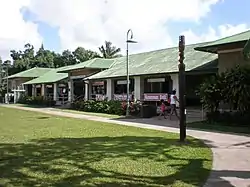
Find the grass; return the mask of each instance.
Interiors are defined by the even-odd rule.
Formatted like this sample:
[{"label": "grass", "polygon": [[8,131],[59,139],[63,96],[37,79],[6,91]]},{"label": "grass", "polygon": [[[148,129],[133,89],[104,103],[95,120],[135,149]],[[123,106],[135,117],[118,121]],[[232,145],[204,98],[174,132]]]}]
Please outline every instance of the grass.
[{"label": "grass", "polygon": [[0,107],[0,186],[54,186],[62,187],[75,186],[103,186],[116,187],[123,186],[138,187],[142,186],[151,187],[171,186],[172,187],[188,187],[201,186],[205,181],[209,175],[212,164],[212,155],[211,150],[198,140],[188,137],[188,144],[182,144],[178,143],[178,135],[171,133],[105,123],[53,116],[32,112],[8,108]]},{"label": "grass", "polygon": [[[64,109],[54,108],[53,110],[59,111],[57,110],[71,113],[73,113],[86,115],[95,116],[108,118],[111,119],[120,118],[123,116],[109,114],[101,113],[87,112],[79,111],[71,109]],[[36,108],[41,108],[41,106],[26,105],[24,104],[14,104],[17,106],[27,107]]]},{"label": "grass", "polygon": [[231,126],[223,124],[216,123],[210,124],[208,122],[202,121],[200,122],[196,122],[188,123],[188,125],[187,126],[192,128],[197,129],[209,131],[225,132],[228,133],[235,133],[250,134],[250,129],[249,127],[239,126]]},{"label": "grass", "polygon": [[94,116],[103,117],[111,119],[121,118],[123,116],[109,114],[101,113],[87,112],[74,110],[72,109],[54,109],[56,110],[60,110],[66,112],[79,114],[88,115]]}]

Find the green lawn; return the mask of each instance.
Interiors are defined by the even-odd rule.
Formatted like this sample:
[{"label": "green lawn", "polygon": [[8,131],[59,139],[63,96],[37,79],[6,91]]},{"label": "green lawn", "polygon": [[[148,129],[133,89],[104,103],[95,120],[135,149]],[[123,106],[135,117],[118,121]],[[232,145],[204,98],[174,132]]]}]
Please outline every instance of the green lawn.
[{"label": "green lawn", "polygon": [[214,124],[210,124],[206,122],[194,122],[192,123],[188,123],[188,125],[186,126],[196,129],[210,131],[214,131],[230,133],[237,133],[250,134],[250,128],[248,127],[241,127],[236,125],[234,126],[230,126],[223,124],[216,123]]},{"label": "green lawn", "polygon": [[212,155],[211,150],[198,140],[192,138],[188,138],[188,144],[181,144],[177,142],[178,138],[177,134],[163,132],[91,121],[82,120],[45,115],[45,114],[0,107],[0,186],[23,186],[27,187],[32,186],[56,186],[60,187],[79,186],[106,186],[111,187],[128,186],[133,187],[146,186],[154,187],[161,186],[182,187],[201,186],[208,176],[212,165]]},{"label": "green lawn", "polygon": [[[109,119],[113,119],[122,117],[123,116],[109,114],[101,113],[86,112],[74,110],[72,109],[63,109],[55,108],[52,110],[61,111],[73,113],[87,115],[102,117],[109,118]],[[32,105],[31,107],[31,105],[19,104],[14,104],[17,106],[26,107],[36,108],[40,108],[42,107]]]},{"label": "green lawn", "polygon": [[55,109],[53,110],[57,110],[61,111],[59,110],[66,112],[74,113],[79,114],[88,115],[102,117],[108,118],[111,119],[120,118],[123,116],[109,114],[101,113],[97,113],[89,112],[79,111],[71,109]]}]

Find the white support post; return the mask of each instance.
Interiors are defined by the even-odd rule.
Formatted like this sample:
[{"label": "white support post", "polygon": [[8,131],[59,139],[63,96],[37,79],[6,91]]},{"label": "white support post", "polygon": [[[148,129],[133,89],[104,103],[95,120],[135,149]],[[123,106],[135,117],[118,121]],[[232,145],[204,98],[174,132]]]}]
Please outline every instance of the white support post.
[{"label": "white support post", "polygon": [[32,84],[32,97],[35,97],[36,95],[36,85],[34,84]]},{"label": "white support post", "polygon": [[144,84],[143,80],[144,81],[143,77],[138,76],[134,78],[135,82],[134,91],[134,98],[137,100],[142,100],[144,92]]},{"label": "white support post", "polygon": [[108,100],[112,100],[113,99],[114,91],[114,84],[113,80],[109,79],[107,79],[107,93],[106,91]]},{"label": "white support post", "polygon": [[74,96],[73,92],[74,94],[73,89],[74,89],[73,85],[73,81],[71,78],[68,83],[68,87],[69,91],[68,94],[68,101],[73,102],[74,98],[73,100]]},{"label": "white support post", "polygon": [[56,101],[58,100],[58,92],[57,94],[58,90],[58,86],[57,83],[54,83],[53,86],[53,100]]},{"label": "white support post", "polygon": [[[172,90],[176,90],[176,95],[178,99],[179,97],[179,77],[178,73],[174,73],[176,74],[172,74],[170,75],[173,83],[172,86],[173,84]],[[179,104],[179,103],[177,102],[176,104],[178,108]]]},{"label": "white support post", "polygon": [[41,96],[45,97],[45,85],[43,83],[41,86]]},{"label": "white support post", "polygon": [[84,99],[87,100],[89,99],[89,81],[85,81],[85,92]]}]

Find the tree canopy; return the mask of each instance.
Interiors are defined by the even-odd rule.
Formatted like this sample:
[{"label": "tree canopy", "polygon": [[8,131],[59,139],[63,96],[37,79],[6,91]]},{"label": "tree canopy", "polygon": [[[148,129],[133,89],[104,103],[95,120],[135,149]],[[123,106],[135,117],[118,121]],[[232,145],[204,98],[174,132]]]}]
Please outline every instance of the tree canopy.
[{"label": "tree canopy", "polygon": [[[114,58],[119,56],[120,48],[113,46],[111,42],[105,41],[105,45],[99,48],[101,54],[95,51],[90,50],[83,47],[78,47],[73,51],[66,49],[61,53],[57,53],[53,51],[44,48],[43,43],[36,52],[33,45],[29,43],[25,44],[23,50],[10,50],[10,56],[13,63],[10,64],[8,68],[8,74],[10,75],[29,69],[34,67],[55,68],[61,67],[69,65],[73,65],[82,62],[95,58]],[[2,60],[0,60],[1,68],[3,64]]]},{"label": "tree canopy", "polygon": [[123,55],[119,54],[121,51],[121,49],[114,46],[113,46],[112,42],[108,41],[105,41],[105,44],[100,47],[99,46],[99,50],[101,53],[103,58],[109,58],[107,59],[113,58],[120,57]]}]

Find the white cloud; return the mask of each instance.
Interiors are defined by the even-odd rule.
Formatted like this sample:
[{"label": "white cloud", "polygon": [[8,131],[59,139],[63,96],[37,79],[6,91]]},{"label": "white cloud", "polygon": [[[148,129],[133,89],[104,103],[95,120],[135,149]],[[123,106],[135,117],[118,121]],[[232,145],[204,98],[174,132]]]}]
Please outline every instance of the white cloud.
[{"label": "white cloud", "polygon": [[42,40],[40,34],[39,36],[37,25],[31,22],[25,22],[21,13],[21,8],[29,4],[29,0],[0,0],[0,23],[1,27],[0,32],[0,55],[4,61],[5,60],[10,59],[9,53],[11,49],[22,49],[25,43],[30,42],[34,45],[36,46],[40,45]]},{"label": "white cloud", "polygon": [[207,15],[210,11],[211,6],[215,4],[220,0],[166,0],[80,0],[31,0],[29,6],[29,10],[36,14],[36,19],[45,22],[50,25],[59,29],[59,34],[61,41],[61,45],[62,49],[68,48],[73,49],[80,45],[92,49],[96,50],[98,46],[102,45],[105,40],[109,40],[123,49],[125,48],[126,33],[129,28],[133,30],[135,38],[139,43],[131,46],[131,51],[135,52],[155,49],[164,48],[176,44],[172,40],[167,29],[167,21],[186,21],[197,22],[203,17]]},{"label": "white cloud", "polygon": [[190,29],[183,32],[182,33],[184,36],[185,34],[186,43],[189,44],[195,43],[204,42],[215,40],[242,32],[249,30],[250,28],[247,24],[239,24],[237,25],[226,24],[218,26],[216,29],[209,27],[207,32],[206,33],[198,34],[195,33]]},{"label": "white cloud", "polygon": [[[33,13],[36,21],[41,21],[53,27],[58,28],[58,34],[60,38],[61,45],[61,49],[69,49],[74,50],[77,46],[82,46],[97,51],[97,47],[103,44],[105,40],[110,40],[117,46],[125,49],[126,32],[130,28],[133,30],[135,39],[140,43],[130,45],[130,51],[134,53],[138,52],[158,49],[176,45],[177,41],[172,39],[168,31],[168,25],[169,21],[193,22],[198,22],[210,12],[212,6],[222,0],[156,0],[62,0],[0,0],[0,22],[1,26],[0,33],[0,54],[4,59],[9,58],[9,51],[12,49],[22,49],[25,43],[30,42],[36,47],[40,46],[42,39],[38,32],[38,25],[33,22],[23,20],[23,16],[20,11],[24,7]],[[206,33],[194,33],[192,29],[183,32],[186,36],[187,43],[193,43],[211,40],[240,32],[247,29],[247,24],[235,25],[223,25],[216,28],[209,27]]]}]

